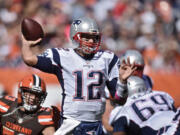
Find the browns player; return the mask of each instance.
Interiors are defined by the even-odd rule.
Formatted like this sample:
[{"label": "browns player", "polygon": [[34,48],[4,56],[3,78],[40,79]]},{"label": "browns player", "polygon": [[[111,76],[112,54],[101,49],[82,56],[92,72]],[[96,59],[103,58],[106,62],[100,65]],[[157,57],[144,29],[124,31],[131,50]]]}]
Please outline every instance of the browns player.
[{"label": "browns player", "polygon": [[18,96],[18,98],[17,98],[10,96],[5,96],[0,99],[0,105],[1,127],[1,134],[6,135],[15,135],[20,134],[33,135],[37,135],[41,134],[46,135],[50,135],[54,133],[55,131],[55,127],[53,119],[53,110],[50,108],[45,108],[40,105],[44,102],[44,101],[47,95],[45,82],[38,76],[34,74],[31,75],[26,77],[19,83]]}]

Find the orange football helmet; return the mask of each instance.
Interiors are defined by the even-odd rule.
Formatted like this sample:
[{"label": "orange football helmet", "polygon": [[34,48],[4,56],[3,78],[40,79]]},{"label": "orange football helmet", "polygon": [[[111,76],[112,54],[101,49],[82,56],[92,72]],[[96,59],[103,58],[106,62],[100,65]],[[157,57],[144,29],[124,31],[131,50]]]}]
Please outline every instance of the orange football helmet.
[{"label": "orange football helmet", "polygon": [[18,103],[22,105],[25,109],[27,111],[33,111],[37,110],[44,101],[47,95],[46,89],[46,85],[44,81],[38,76],[34,74],[27,76],[21,80],[19,84],[18,95]]}]

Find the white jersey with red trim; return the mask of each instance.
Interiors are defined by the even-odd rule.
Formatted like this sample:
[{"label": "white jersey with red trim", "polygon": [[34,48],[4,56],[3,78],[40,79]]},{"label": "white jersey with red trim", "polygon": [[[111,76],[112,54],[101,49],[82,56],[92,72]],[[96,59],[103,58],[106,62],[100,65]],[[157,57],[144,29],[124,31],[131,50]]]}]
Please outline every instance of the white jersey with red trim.
[{"label": "white jersey with red trim", "polygon": [[153,91],[155,90],[151,91],[146,91],[148,92],[138,94],[138,93],[133,95],[127,99],[127,101],[125,105],[121,107],[119,106],[114,109],[111,113],[109,123],[114,126],[114,129],[116,129],[116,132],[119,131],[125,132],[128,131],[128,134],[133,134],[137,133],[138,134],[144,131],[141,131],[141,128],[146,126],[151,128],[155,130],[157,130],[162,127],[168,125],[165,123],[169,123],[172,119],[174,115],[175,108],[174,105],[174,101],[170,95],[168,93],[159,91]]},{"label": "white jersey with red trim", "polygon": [[[156,135],[180,135],[180,107],[178,107],[171,122],[169,123],[168,124],[166,120],[166,122],[168,125],[158,130],[160,131],[156,132],[159,133]],[[167,117],[169,117],[168,115]]]},{"label": "white jersey with red trim", "polygon": [[[45,51],[42,55],[38,56],[38,62],[35,67],[45,72],[52,73],[56,75],[60,83],[63,90],[62,107],[62,112],[65,117],[73,118],[77,120],[84,121],[96,121],[100,120],[105,108],[105,100],[104,102],[105,93],[104,89],[107,81],[111,81],[112,92],[116,89],[117,78],[119,78],[119,69],[118,65],[119,59],[114,53],[105,51],[99,51],[94,55],[92,59],[86,59],[77,54],[73,48],[64,49],[52,48],[54,49],[49,49]],[[112,80],[115,79],[116,77],[116,80]]]}]

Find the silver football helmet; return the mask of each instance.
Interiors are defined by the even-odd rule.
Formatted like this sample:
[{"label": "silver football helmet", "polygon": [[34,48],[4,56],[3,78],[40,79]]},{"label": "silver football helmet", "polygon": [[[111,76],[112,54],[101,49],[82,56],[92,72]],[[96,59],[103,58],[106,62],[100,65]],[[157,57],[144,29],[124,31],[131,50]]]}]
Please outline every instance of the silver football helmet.
[{"label": "silver football helmet", "polygon": [[127,85],[128,95],[129,97],[135,94],[140,93],[147,92],[148,90],[148,89],[143,79],[137,76],[130,76],[127,80]]},{"label": "silver football helmet", "polygon": [[135,50],[127,50],[122,56],[121,55],[120,62],[121,65],[124,59],[127,64],[127,60],[129,56],[130,64],[136,63],[134,64],[137,66],[139,66],[144,67],[144,63],[145,65],[143,57],[139,51]]},{"label": "silver football helmet", "polygon": [[[72,22],[70,30],[70,37],[73,43],[73,44],[77,45],[78,48],[83,50],[83,53],[87,54],[96,53],[98,50],[100,46],[101,40],[101,34],[99,30],[98,26],[94,20],[90,18],[84,17],[77,19]],[[88,42],[89,39],[91,39],[94,41],[92,42]],[[84,39],[85,37],[85,41]]]}]

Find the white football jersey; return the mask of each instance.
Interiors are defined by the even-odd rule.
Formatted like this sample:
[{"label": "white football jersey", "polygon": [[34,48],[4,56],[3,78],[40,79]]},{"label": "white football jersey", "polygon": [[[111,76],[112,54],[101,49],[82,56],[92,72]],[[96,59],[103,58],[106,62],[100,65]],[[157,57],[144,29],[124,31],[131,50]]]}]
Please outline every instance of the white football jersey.
[{"label": "white football jersey", "polygon": [[118,64],[119,60],[117,56],[112,52],[100,51],[97,52],[92,59],[89,60],[85,59],[79,55],[72,48],[64,49],[54,48],[52,49],[47,49],[43,54],[38,56],[38,62],[35,67],[45,72],[52,73],[56,75],[61,85],[63,91],[62,96],[63,96],[62,101],[62,110],[63,116],[73,118],[77,120],[84,121],[96,121],[100,120],[105,108],[105,101],[101,100],[105,97],[105,93],[104,89],[106,84],[106,81],[110,81],[114,78],[119,78],[119,69]]},{"label": "white football jersey", "polygon": [[[111,112],[110,117],[109,124],[113,125],[115,122],[119,121],[119,127],[123,127],[120,129],[124,129],[124,127],[128,127],[128,133],[133,134],[135,134],[141,128],[145,126],[148,126],[155,130],[157,130],[161,127],[166,126],[172,119],[174,115],[174,101],[170,95],[164,92],[156,91],[147,91],[146,93],[140,94],[140,96],[135,95],[135,96],[128,97],[127,101],[124,106],[120,107],[120,106],[117,107]],[[160,112],[164,112],[165,113],[160,113]]]},{"label": "white football jersey", "polygon": [[157,135],[180,135],[180,107],[178,107],[176,111],[176,113],[175,113],[173,118],[169,124],[158,131],[159,134]]}]

